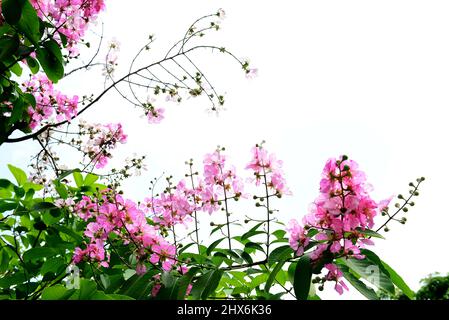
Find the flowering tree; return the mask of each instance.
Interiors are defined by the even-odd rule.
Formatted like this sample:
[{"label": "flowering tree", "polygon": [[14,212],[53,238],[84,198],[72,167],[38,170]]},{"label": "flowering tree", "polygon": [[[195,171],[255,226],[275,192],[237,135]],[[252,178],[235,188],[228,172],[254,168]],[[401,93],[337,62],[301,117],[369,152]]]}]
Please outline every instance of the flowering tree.
[{"label": "flowering tree", "polygon": [[[106,58],[98,59],[103,38],[101,34],[98,48],[87,64],[69,69],[78,59],[81,46],[91,46],[84,39],[90,25],[104,11],[104,0],[2,0],[0,16],[0,144],[32,140],[39,144],[41,150],[32,158],[30,175],[12,165],[8,167],[16,181],[0,179],[0,297],[8,299],[236,299],[320,299],[315,289],[322,290],[329,281],[340,295],[351,286],[370,299],[379,299],[375,289],[391,293],[399,289],[411,299],[415,294],[394,270],[369,249],[393,220],[405,224],[405,217],[398,216],[408,211],[424,177],[411,184],[409,197],[399,195],[394,210],[389,208],[393,198],[377,201],[371,198],[366,176],[355,161],[344,155],[327,161],[324,167],[317,197],[302,221],[292,220],[287,225],[276,208],[276,202],[291,194],[282,168],[283,162],[265,148],[264,142],[256,144],[248,155],[248,166],[238,169],[229,163],[223,146],[204,156],[201,167],[190,160],[186,162],[186,175],[181,179],[170,176],[153,180],[150,194],[139,201],[128,198],[121,189],[122,181],[145,168],[144,156],[131,158],[122,166],[101,174],[96,169],[107,169],[116,147],[128,140],[121,123],[91,124],[77,118],[96,105],[111,91],[115,91],[144,115],[152,125],[164,120],[164,104],[171,102],[179,103],[188,97],[206,97],[212,112],[219,112],[225,100],[195,61],[195,53],[204,49],[231,57],[249,78],[255,76],[258,71],[223,47],[199,43],[207,33],[220,29],[220,22],[225,16],[224,10],[197,19],[163,57],[150,62],[143,55],[155,41],[153,37],[138,51],[126,74],[116,77],[119,42],[108,43]],[[95,96],[69,96],[58,90],[57,81],[77,73],[93,70],[101,66],[105,79],[104,90]],[[58,149],[69,146],[79,153],[81,161],[78,168],[67,168],[58,155]],[[213,218],[208,239],[202,239],[199,226],[209,214]],[[257,209],[243,217],[233,212],[248,203]],[[377,225],[379,216],[385,220]]]}]

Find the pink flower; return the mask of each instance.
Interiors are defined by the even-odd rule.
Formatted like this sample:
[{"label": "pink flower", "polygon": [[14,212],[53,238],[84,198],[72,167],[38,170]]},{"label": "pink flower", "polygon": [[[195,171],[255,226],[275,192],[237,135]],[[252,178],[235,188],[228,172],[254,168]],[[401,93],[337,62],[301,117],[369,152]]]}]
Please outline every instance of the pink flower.
[{"label": "pink flower", "polygon": [[388,198],[380,201],[378,204],[378,208],[380,212],[387,211],[388,211],[388,207],[390,203],[394,197],[395,196],[392,196]]},{"label": "pink flower", "polygon": [[187,286],[186,293],[186,297],[189,296],[193,287],[192,284],[190,284]]},{"label": "pink flower", "polygon": [[82,200],[78,202],[75,206],[75,211],[78,215],[78,216],[84,220],[89,220],[87,219],[91,218],[95,208],[96,208],[96,204],[92,202],[90,198],[86,196],[82,196]]},{"label": "pink flower", "polygon": [[161,284],[157,283],[153,285],[152,291],[151,293],[152,297],[156,297],[159,292],[161,288]]},{"label": "pink flower", "polygon": [[78,247],[76,248],[75,249],[74,254],[72,259],[73,263],[77,264],[81,262],[84,258],[86,255],[86,250],[82,250],[82,249]]},{"label": "pink flower", "polygon": [[148,111],[147,115],[148,121],[150,124],[157,124],[161,122],[164,118],[164,115],[165,109],[161,108],[152,108]]},{"label": "pink flower", "polygon": [[152,248],[153,254],[151,255],[150,262],[154,264],[159,263],[157,262],[162,262],[162,266],[163,270],[167,271],[171,270],[172,267],[175,262],[174,258],[176,251],[175,247],[167,242],[160,243],[162,244],[152,246]]},{"label": "pink flower", "polygon": [[251,68],[246,71],[246,78],[249,79],[253,79],[257,77],[258,75],[258,69],[256,68]]},{"label": "pink flower", "polygon": [[325,264],[325,268],[329,270],[328,274],[326,276],[326,280],[331,281],[335,281],[335,289],[340,295],[343,294],[343,289],[349,291],[349,290],[345,283],[341,280],[340,280],[343,275],[342,273],[335,264]]},{"label": "pink flower", "polygon": [[292,194],[286,184],[286,181],[284,177],[284,173],[282,171],[282,161],[276,159],[276,157],[273,153],[269,154],[261,145],[257,145],[252,148],[252,152],[253,156],[250,162],[247,164],[246,169],[253,171],[255,183],[258,187],[263,180],[264,184],[266,179],[267,183],[267,187],[271,190],[275,192],[275,194],[280,196],[284,194],[288,195]]},{"label": "pink flower", "polygon": [[304,248],[308,245],[310,240],[306,235],[304,230],[295,219],[291,219],[289,223],[287,230],[288,231],[290,235],[289,239],[289,243],[292,248],[297,256],[301,256],[304,252]]},{"label": "pink flower", "polygon": [[85,235],[93,240],[96,239],[102,240],[106,240],[108,236],[109,233],[113,228],[109,222],[107,221],[98,221],[101,223],[93,222],[92,222],[88,224],[85,232],[84,233]]},{"label": "pink flower", "polygon": [[147,268],[146,268],[145,264],[141,263],[138,263],[136,266],[136,274],[139,275],[143,275],[147,272]]},{"label": "pink flower", "polygon": [[118,143],[124,144],[127,140],[127,135],[123,131],[122,125],[119,123],[116,124],[110,123],[105,125],[95,124],[83,124],[83,127],[88,138],[88,140],[84,142],[82,148],[86,156],[90,158],[90,162],[94,163],[96,168],[101,168],[105,167],[112,156],[111,151],[116,148]]}]

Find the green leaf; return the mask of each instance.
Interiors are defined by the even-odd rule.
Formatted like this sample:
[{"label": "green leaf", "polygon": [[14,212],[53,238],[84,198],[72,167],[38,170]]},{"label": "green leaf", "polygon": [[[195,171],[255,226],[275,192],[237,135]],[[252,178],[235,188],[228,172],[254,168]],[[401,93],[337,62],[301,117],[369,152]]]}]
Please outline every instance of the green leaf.
[{"label": "green leaf", "polygon": [[18,48],[20,43],[18,38],[19,37],[16,36],[12,37],[4,37],[0,39],[0,61],[4,61],[6,59],[10,57],[16,52]]},{"label": "green leaf", "polygon": [[235,252],[236,250],[240,255],[247,263],[252,264],[253,262],[253,260],[250,254],[242,250],[239,250],[239,252],[236,248]]},{"label": "green leaf", "polygon": [[364,230],[359,227],[355,229],[357,230],[356,231],[367,236],[372,237],[383,239],[385,239],[385,237],[377,232],[373,230],[368,229],[364,229]]},{"label": "green leaf", "polygon": [[98,176],[90,173],[88,173],[84,179],[84,185],[86,186],[90,186],[98,180],[99,178]]},{"label": "green leaf", "polygon": [[43,290],[41,298],[43,300],[65,300],[69,299],[71,295],[75,292],[75,289],[68,289],[62,285],[53,285],[55,286],[48,287]]},{"label": "green leaf", "polygon": [[125,282],[122,286],[119,293],[139,300],[142,299],[148,299],[153,285],[152,276],[159,272],[154,270],[149,272],[144,275],[140,276],[136,274],[127,280]]},{"label": "green leaf", "polygon": [[26,192],[27,192],[32,189],[32,190],[37,191],[39,191],[43,189],[43,186],[39,184],[36,184],[28,181],[24,183],[22,187],[23,187]]},{"label": "green leaf", "polygon": [[18,64],[20,63],[16,63],[14,64],[10,67],[10,71],[14,73],[16,76],[20,77],[22,75],[22,71],[23,71],[20,65]]},{"label": "green leaf", "polygon": [[293,286],[296,297],[299,300],[306,300],[308,296],[311,284],[312,270],[311,262],[309,256],[305,255],[298,260],[295,270]]},{"label": "green leaf", "polygon": [[22,272],[17,272],[10,275],[0,278],[0,288],[8,288],[11,286],[25,282],[26,280],[25,274]]},{"label": "green leaf", "polygon": [[44,275],[50,272],[56,274],[64,267],[66,266],[66,262],[64,258],[60,257],[53,257],[48,259],[47,259],[42,266],[40,272],[43,276]]},{"label": "green leaf", "polygon": [[265,291],[268,293],[272,285],[275,280],[278,273],[282,268],[286,261],[279,261],[273,269],[269,276],[265,286]]},{"label": "green leaf", "polygon": [[36,203],[33,207],[32,210],[39,211],[43,211],[57,208],[53,203],[47,202],[38,202],[40,203]]},{"label": "green leaf", "polygon": [[108,294],[108,298],[109,297],[113,300],[136,300],[133,298],[125,295],[117,294]]},{"label": "green leaf", "polygon": [[273,250],[270,254],[268,258],[268,265],[270,266],[277,262],[287,260],[287,259],[292,257],[293,252],[292,248],[288,245],[284,245],[277,248]]},{"label": "green leaf", "polygon": [[35,10],[28,0],[24,0],[24,4],[22,10],[22,14],[18,24],[19,29],[21,30],[30,41],[32,43],[36,46],[39,41],[41,36],[39,30],[39,19]]},{"label": "green leaf", "polygon": [[278,230],[277,230],[272,233],[277,239],[281,239],[285,236],[286,232],[285,230],[280,229]]},{"label": "green leaf", "polygon": [[187,250],[190,247],[196,244],[193,242],[191,243],[189,243],[183,246],[178,250],[178,254],[180,254]]},{"label": "green leaf", "polygon": [[89,300],[113,300],[110,296],[106,294],[102,291],[96,291],[90,296]]},{"label": "green leaf", "polygon": [[248,285],[249,289],[251,289],[251,290],[257,287],[266,282],[269,276],[269,275],[265,273],[263,274],[259,274],[253,278],[251,278],[251,280],[249,284]]},{"label": "green leaf", "polygon": [[255,235],[265,233],[264,231],[259,231],[257,230],[261,225],[265,223],[266,222],[262,222],[258,223],[252,228],[247,232],[245,233],[241,236],[241,240],[245,240]]},{"label": "green leaf", "polygon": [[30,70],[33,74],[35,74],[40,71],[40,66],[37,60],[30,56],[26,58],[27,64]]},{"label": "green leaf", "polygon": [[63,64],[63,57],[61,51],[61,50],[58,44],[54,39],[47,40],[49,41],[44,42],[43,46],[62,64]]},{"label": "green leaf", "polygon": [[81,279],[80,282],[79,296],[77,298],[80,300],[88,300],[95,294],[97,287],[95,282],[91,280],[85,279]]},{"label": "green leaf", "polygon": [[212,229],[211,233],[210,231],[210,236],[225,226],[226,225],[221,224]]},{"label": "green leaf", "polygon": [[65,171],[59,175],[58,179],[56,180],[59,181],[60,181],[65,178],[71,174],[75,172],[80,172],[80,169],[77,168],[75,169]]},{"label": "green leaf", "polygon": [[0,251],[0,274],[1,274],[5,273],[8,269],[10,261],[10,258],[7,252],[4,249]]},{"label": "green leaf", "polygon": [[42,231],[47,229],[47,225],[43,222],[40,220],[36,221],[33,225],[33,227],[37,230]]},{"label": "green leaf", "polygon": [[[172,273],[168,272],[164,272],[161,277],[162,283],[163,285],[158,294],[156,299],[169,300],[183,300],[185,296],[187,287],[193,275],[193,274],[188,275],[188,279],[182,280],[182,277],[174,277]],[[181,287],[182,284],[182,289]]]},{"label": "green leaf", "polygon": [[76,186],[79,187],[83,186],[83,178],[80,172],[73,172],[73,176],[75,181]]},{"label": "green leaf", "polygon": [[58,193],[61,198],[63,199],[67,199],[68,197],[68,193],[66,188],[65,185],[61,184],[60,181],[56,180],[54,182],[55,189]]},{"label": "green leaf", "polygon": [[65,48],[67,45],[67,36],[60,32],[57,33],[59,34],[61,41],[62,44]]},{"label": "green leaf", "polygon": [[14,186],[14,188],[13,188],[16,195],[16,198],[22,198],[25,194],[25,190],[23,188]]},{"label": "green leaf", "polygon": [[200,277],[193,285],[191,294],[194,299],[201,299],[205,300],[214,292],[218,285],[223,274],[223,271],[218,269],[208,271]]},{"label": "green leaf", "polygon": [[36,52],[37,54],[37,58],[40,64],[44,70],[47,76],[53,83],[57,83],[64,75],[64,68],[58,56],[53,53],[53,51],[46,47],[42,48],[37,48]]},{"label": "green leaf", "polygon": [[15,202],[10,202],[0,201],[0,213],[1,213],[13,210],[17,208],[18,204]]},{"label": "green leaf", "polygon": [[27,176],[25,172],[21,169],[14,166],[10,164],[8,164],[8,168],[15,178],[18,184],[19,185],[23,185],[26,181],[27,183]]},{"label": "green leaf", "polygon": [[24,0],[3,0],[1,4],[2,12],[3,15],[5,19],[9,24],[14,25],[18,23],[21,17],[22,13],[23,7],[26,1]]},{"label": "green leaf", "polygon": [[51,226],[60,232],[65,234],[69,236],[75,240],[79,243],[83,242],[84,238],[73,230],[64,226],[60,225],[53,225],[55,226]]},{"label": "green leaf", "polygon": [[50,257],[52,257],[59,253],[59,250],[53,249],[55,248],[45,247],[35,247],[37,248],[32,248],[25,252],[23,256],[23,259],[25,262],[33,260],[45,258]]},{"label": "green leaf", "polygon": [[186,294],[187,290],[187,288],[192,281],[192,278],[195,276],[199,269],[198,267],[191,267],[189,271],[180,278],[178,282],[179,287],[178,289],[177,300],[183,300]]},{"label": "green leaf", "polygon": [[0,188],[7,189],[13,188],[12,187],[13,185],[9,180],[5,179],[0,179]]},{"label": "green leaf", "polygon": [[262,246],[258,243],[253,242],[249,242],[245,244],[245,246],[244,250],[247,251],[248,248],[258,250],[264,253],[265,253],[265,251]]},{"label": "green leaf", "polygon": [[344,265],[339,264],[338,267],[342,272],[345,279],[356,289],[363,295],[370,300],[379,300],[379,298],[376,293],[373,289],[368,287],[361,281],[352,273],[350,271],[348,267]]},{"label": "green leaf", "polygon": [[208,255],[210,255],[212,251],[216,248],[219,243],[225,239],[227,238],[225,237],[220,239],[219,239],[215,241],[207,248],[206,253]]},{"label": "green leaf", "polygon": [[386,270],[389,272],[390,278],[395,285],[410,299],[414,299],[416,293],[412,290],[410,288],[399,274],[386,263],[383,260],[382,263]]},{"label": "green leaf", "polygon": [[364,259],[356,259],[352,258],[348,259],[338,259],[338,262],[341,262],[347,266],[356,276],[361,277],[368,281],[370,283],[377,287],[393,294],[395,293],[394,285],[387,274],[383,272],[384,266],[380,267],[377,263],[367,257]]}]

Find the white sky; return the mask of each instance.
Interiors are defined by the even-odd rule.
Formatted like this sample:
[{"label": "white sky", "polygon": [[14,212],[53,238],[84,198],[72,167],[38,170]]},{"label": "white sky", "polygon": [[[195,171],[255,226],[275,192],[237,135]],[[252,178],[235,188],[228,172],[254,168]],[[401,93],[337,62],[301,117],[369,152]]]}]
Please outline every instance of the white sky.
[{"label": "white sky", "polygon": [[[294,195],[277,203],[283,221],[287,221],[293,217],[300,219],[307,211],[308,205],[317,195],[321,170],[327,158],[347,154],[358,162],[375,188],[374,197],[379,200],[398,193],[406,193],[408,182],[420,176],[427,177],[415,206],[407,215],[407,225],[392,224],[386,241],[377,241],[374,251],[399,272],[414,290],[419,288],[419,279],[434,271],[447,272],[449,264],[446,235],[449,219],[446,204],[449,173],[445,168],[448,157],[447,140],[449,129],[446,124],[449,86],[448,1],[275,1],[215,1],[185,0],[147,1],[128,0],[124,1],[107,1],[107,10],[103,17],[106,41],[115,36],[121,43],[120,61],[125,73],[133,53],[145,42],[149,34],[157,35],[152,60],[156,60],[170,45],[182,35],[189,24],[202,15],[215,12],[220,7],[225,9],[227,17],[222,24],[222,30],[209,36],[204,42],[225,46],[240,57],[248,57],[259,70],[259,78],[247,80],[237,65],[219,55],[200,55],[197,60],[220,92],[226,92],[226,109],[218,118],[203,111],[209,106],[207,99],[194,99],[180,105],[170,104],[166,106],[166,118],[161,125],[149,125],[124,101],[114,94],[109,95],[95,108],[82,117],[91,122],[122,122],[130,141],[117,149],[114,160],[118,163],[132,153],[147,154],[149,168],[144,177],[130,179],[125,190],[137,200],[145,196],[150,179],[164,171],[182,177],[185,159],[194,158],[199,164],[204,154],[213,150],[219,144],[227,147],[227,153],[242,174],[253,144],[265,139],[268,147],[284,161],[287,180]],[[101,70],[76,75],[60,84],[65,91],[78,94],[101,92]],[[26,165],[32,143],[1,146],[0,172],[4,175],[6,163]],[[340,298],[329,286],[321,296],[325,298]],[[348,299],[361,297],[352,290],[341,298]]]}]

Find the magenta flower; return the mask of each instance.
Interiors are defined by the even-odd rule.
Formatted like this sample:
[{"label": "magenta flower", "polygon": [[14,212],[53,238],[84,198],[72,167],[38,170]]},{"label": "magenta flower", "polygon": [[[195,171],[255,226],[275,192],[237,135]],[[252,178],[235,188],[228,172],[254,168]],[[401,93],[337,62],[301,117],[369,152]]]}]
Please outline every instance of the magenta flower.
[{"label": "magenta flower", "polygon": [[349,290],[346,284],[341,280],[340,279],[342,278],[343,274],[338,268],[335,264],[325,264],[325,268],[330,271],[328,273],[326,276],[326,280],[331,281],[335,281],[335,289],[341,296],[343,293],[343,289],[349,291]]},{"label": "magenta flower", "polygon": [[157,124],[161,122],[164,119],[164,115],[165,109],[161,108],[152,108],[149,112],[148,110],[147,116],[148,122],[151,124]]},{"label": "magenta flower", "polygon": [[[373,241],[366,236],[363,231],[374,227],[374,217],[388,206],[389,200],[385,200],[377,203],[368,195],[372,188],[366,181],[366,175],[358,167],[358,163],[343,156],[338,159],[333,158],[328,160],[324,167],[320,183],[320,193],[311,206],[309,212],[303,219],[303,227],[294,222],[287,229],[290,233],[290,245],[297,255],[302,255],[309,241],[315,241],[320,242],[309,255],[313,263],[321,259],[325,253],[336,258],[344,257],[349,258],[361,259],[365,258],[361,253],[361,249],[368,245],[373,245]],[[346,285],[340,280],[341,272],[333,263],[325,266],[329,271],[326,279],[336,281],[335,289],[342,295],[343,289],[347,289]],[[303,229],[314,231],[314,236],[309,240],[305,235]]]},{"label": "magenta flower", "polygon": [[257,145],[252,148],[252,152],[253,156],[250,162],[247,164],[246,169],[251,170],[254,175],[254,179],[251,181],[255,181],[256,186],[259,186],[261,182],[267,183],[267,187],[271,190],[275,192],[275,194],[281,196],[285,194],[290,196],[291,192],[287,186],[282,169],[283,162],[279,160],[278,161],[274,153],[269,154],[261,145]]},{"label": "magenta flower", "polygon": [[152,247],[153,254],[151,255],[150,262],[154,264],[161,262],[163,270],[167,271],[171,270],[171,269],[175,262],[174,257],[176,253],[176,250],[174,246],[166,242],[164,242],[159,245],[157,244],[153,246]]},{"label": "magenta flower", "polygon": [[147,272],[147,268],[146,268],[145,264],[141,263],[138,263],[136,267],[136,274],[139,275],[143,275]]},{"label": "magenta flower", "polygon": [[309,244],[310,238],[307,237],[303,228],[295,219],[291,219],[289,223],[287,230],[290,234],[289,241],[290,246],[294,249],[297,256],[301,256],[304,252],[304,248]]},{"label": "magenta flower", "polygon": [[[34,129],[45,124],[45,122],[61,121],[65,119],[69,121],[77,115],[78,111],[78,96],[74,96],[70,98],[55,89],[52,82],[47,77],[44,73],[39,73],[32,76],[30,80],[23,83],[22,87],[24,91],[33,95],[36,101],[36,108],[28,107],[27,111],[30,118],[30,122],[29,125],[31,129]],[[51,117],[56,114],[55,118]]]}]

